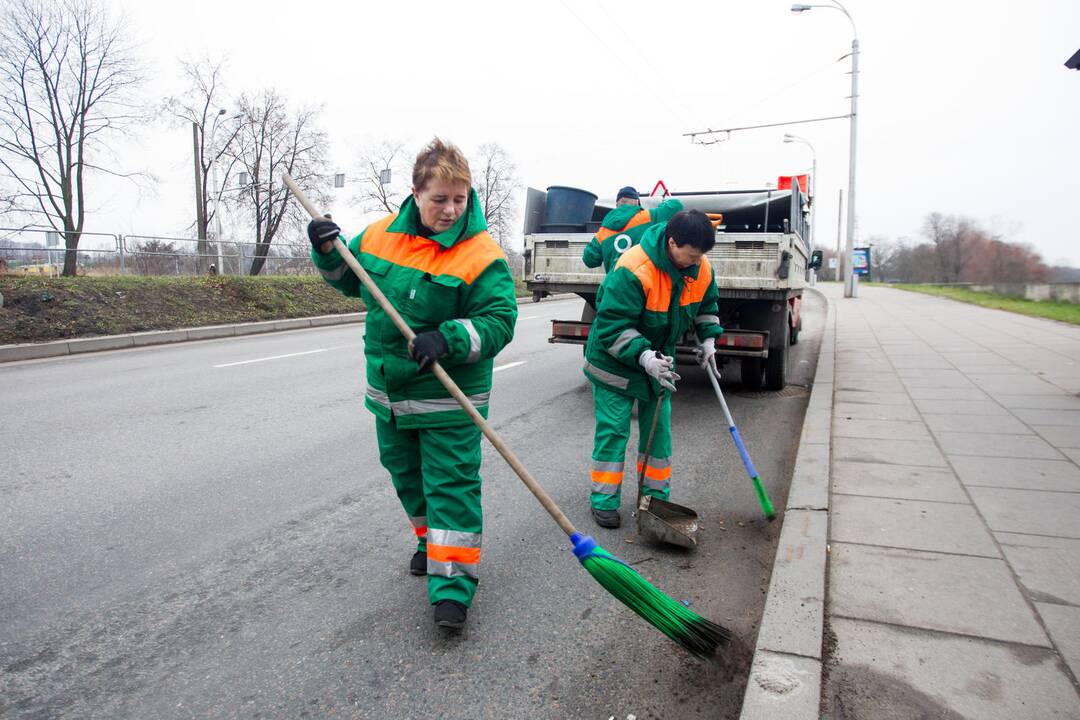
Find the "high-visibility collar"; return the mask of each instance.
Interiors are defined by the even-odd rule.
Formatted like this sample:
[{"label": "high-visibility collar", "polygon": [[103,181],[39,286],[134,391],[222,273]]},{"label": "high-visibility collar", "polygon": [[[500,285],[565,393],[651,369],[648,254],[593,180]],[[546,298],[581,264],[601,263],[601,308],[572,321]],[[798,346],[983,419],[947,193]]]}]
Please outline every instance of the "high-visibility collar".
[{"label": "high-visibility collar", "polygon": [[685,268],[677,268],[671,260],[667,252],[666,223],[658,223],[647,230],[641,241],[640,245],[653,264],[671,276],[674,281],[685,277],[697,280],[700,265],[691,265]]},{"label": "high-visibility collar", "polygon": [[[429,237],[443,247],[448,248],[487,229],[487,225],[475,189],[471,188],[466,209],[451,228]],[[421,236],[419,211],[413,195],[409,195],[401,206],[397,217],[387,230],[417,236]]]}]

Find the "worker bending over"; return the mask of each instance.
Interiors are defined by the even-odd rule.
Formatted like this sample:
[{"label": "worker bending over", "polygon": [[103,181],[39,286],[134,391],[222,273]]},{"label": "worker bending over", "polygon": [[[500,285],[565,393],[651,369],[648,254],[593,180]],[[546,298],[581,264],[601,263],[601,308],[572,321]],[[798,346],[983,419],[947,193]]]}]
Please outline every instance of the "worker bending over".
[{"label": "worker bending over", "polygon": [[[691,210],[678,212],[666,223],[653,224],[644,234],[639,245],[622,254],[614,268],[603,281],[597,296],[597,313],[591,327],[586,348],[585,375],[593,382],[595,425],[590,501],[593,516],[600,527],[613,528],[620,526],[620,494],[632,408],[638,401],[639,452],[637,469],[645,468],[644,493],[667,501],[670,493],[672,444],[670,420],[670,395],[680,377],[674,370],[675,346],[691,328],[698,335],[697,360],[704,367],[715,353],[715,338],[723,333],[717,314],[718,295],[711,266],[704,254],[714,246],[716,230],[705,213]],[[657,401],[657,393],[664,393],[650,456],[643,456]]]}]

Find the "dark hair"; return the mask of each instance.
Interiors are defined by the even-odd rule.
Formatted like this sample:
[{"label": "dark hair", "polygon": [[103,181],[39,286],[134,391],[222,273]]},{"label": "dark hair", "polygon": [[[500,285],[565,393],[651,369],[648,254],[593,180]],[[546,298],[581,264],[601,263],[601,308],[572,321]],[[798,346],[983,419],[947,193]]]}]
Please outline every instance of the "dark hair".
[{"label": "dark hair", "polygon": [[688,244],[704,252],[711,250],[715,244],[717,233],[705,213],[699,210],[693,209],[678,212],[668,222],[666,228],[666,237],[671,239],[680,247]]}]

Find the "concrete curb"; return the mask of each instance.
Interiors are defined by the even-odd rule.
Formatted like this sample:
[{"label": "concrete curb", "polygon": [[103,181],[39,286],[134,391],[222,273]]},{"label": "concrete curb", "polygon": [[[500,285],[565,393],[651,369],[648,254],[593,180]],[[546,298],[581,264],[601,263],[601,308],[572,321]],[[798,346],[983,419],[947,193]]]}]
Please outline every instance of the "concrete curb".
[{"label": "concrete curb", "polygon": [[[186,329],[146,332],[35,343],[0,345],[0,363],[55,357],[93,352],[199,340],[213,339],[363,322],[367,312],[279,320],[201,327]],[[551,295],[547,300],[558,300],[570,298],[572,294]],[[533,302],[531,296],[517,298],[517,305]]]},{"label": "concrete curb", "polygon": [[0,346],[0,363],[22,360],[36,359],[93,352],[189,341],[221,338],[351,323],[364,321],[367,313],[349,313],[345,314],[227,325],[210,326],[168,331],[156,331],[56,341],[50,342],[7,345]]},{"label": "concrete curb", "polygon": [[740,720],[811,720],[819,717],[822,676],[822,653],[828,529],[830,452],[835,356],[835,312],[827,303],[825,326],[812,392],[805,418],[763,615],[740,716]]}]

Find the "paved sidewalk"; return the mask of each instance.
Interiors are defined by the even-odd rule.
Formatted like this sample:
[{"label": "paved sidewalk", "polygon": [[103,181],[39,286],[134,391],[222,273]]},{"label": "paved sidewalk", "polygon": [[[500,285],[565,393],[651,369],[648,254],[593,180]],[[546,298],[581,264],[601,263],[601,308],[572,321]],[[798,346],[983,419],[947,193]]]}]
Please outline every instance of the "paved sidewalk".
[{"label": "paved sidewalk", "polygon": [[902,291],[863,286],[857,300],[843,300],[838,284],[821,284],[836,322],[831,444],[829,548],[825,626],[823,717],[837,718],[1080,718],[1080,368],[1080,328]]}]

